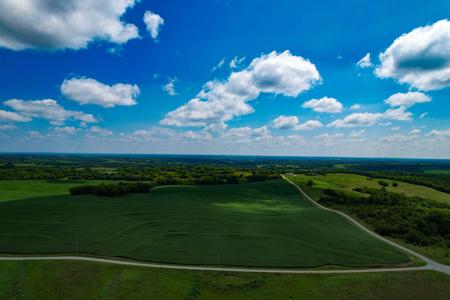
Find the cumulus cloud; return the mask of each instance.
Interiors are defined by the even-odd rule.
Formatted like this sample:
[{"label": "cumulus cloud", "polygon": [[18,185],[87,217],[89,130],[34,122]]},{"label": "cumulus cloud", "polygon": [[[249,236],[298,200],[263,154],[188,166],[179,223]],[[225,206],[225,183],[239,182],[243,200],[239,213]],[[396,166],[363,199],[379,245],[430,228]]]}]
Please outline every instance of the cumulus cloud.
[{"label": "cumulus cloud", "polygon": [[0,110],[0,122],[27,122],[31,121],[31,118],[19,114],[15,112]]},{"label": "cumulus cloud", "polygon": [[400,107],[393,109],[391,109],[393,108],[386,110],[382,116],[384,119],[391,120],[404,121],[408,121],[412,120],[412,113],[407,111],[406,108],[407,107],[401,106]]},{"label": "cumulus cloud", "polygon": [[[384,113],[370,113],[366,112],[360,113],[353,113],[344,117],[345,118],[335,120],[327,125],[327,127],[347,128],[356,127],[369,127],[374,125],[383,120],[404,121],[408,121],[412,120],[412,113],[406,110],[407,108],[404,106],[399,106],[401,107],[387,109]],[[380,123],[380,125],[387,126],[391,124],[389,121],[385,123]]]},{"label": "cumulus cloud", "polygon": [[93,126],[89,129],[89,133],[101,136],[109,136],[113,135],[113,132],[110,130],[102,128],[98,126]]},{"label": "cumulus cloud", "polygon": [[370,113],[364,112],[366,113],[355,113],[348,115],[342,119],[337,119],[326,126],[330,127],[345,128],[369,126],[373,126],[377,121],[381,119],[383,115],[380,113]]},{"label": "cumulus cloud", "polygon": [[405,83],[415,88],[426,91],[431,90],[438,90],[450,86],[450,21],[443,19],[431,25],[416,28],[410,32],[399,37],[379,56],[381,65],[376,68],[375,73],[379,78],[392,78],[396,80],[400,83]]},{"label": "cumulus cloud", "polygon": [[371,61],[371,57],[370,53],[368,53],[356,63],[359,68],[369,68],[373,66],[372,62]]},{"label": "cumulus cloud", "polygon": [[169,112],[160,123],[164,125],[179,126],[207,126],[211,124],[224,123],[234,117],[252,113],[253,109],[247,102],[256,98],[262,93],[268,93],[279,94],[292,97],[296,97],[301,93],[308,90],[321,81],[321,77],[314,64],[299,56],[292,55],[289,51],[278,53],[274,51],[253,60],[247,68],[238,72],[233,72],[225,82],[213,81],[206,83],[198,95],[186,104],[173,111]]},{"label": "cumulus cloud", "polygon": [[175,82],[177,82],[177,78],[169,78],[169,82],[162,87],[162,88],[168,95],[173,96],[177,95],[176,91],[175,90]]},{"label": "cumulus cloud", "polygon": [[450,137],[450,129],[446,129],[444,130],[433,130],[426,134],[426,136],[444,137]]},{"label": "cumulus cloud", "polygon": [[316,99],[312,99],[308,101],[303,103],[302,107],[305,108],[309,108],[317,112],[322,113],[337,113],[342,112],[343,108],[343,104],[336,99],[334,98],[326,97],[322,97],[324,98]]},{"label": "cumulus cloud", "polygon": [[76,133],[80,129],[71,126],[67,126],[65,127],[57,127],[53,128],[53,132],[57,135],[72,135]]},{"label": "cumulus cloud", "polygon": [[55,125],[59,125],[63,124],[67,120],[75,120],[80,121],[84,123],[94,123],[99,121],[91,114],[87,114],[83,112],[79,111],[66,110],[61,106],[53,99],[37,100],[31,100],[27,101],[18,99],[11,99],[4,102],[4,106],[5,105],[10,107],[21,115],[26,119],[23,120],[31,120],[31,118],[39,118],[47,120],[51,123]]},{"label": "cumulus cloud", "polygon": [[419,92],[410,92],[406,93],[397,93],[392,95],[384,101],[388,104],[393,107],[403,106],[405,107],[409,107],[415,105],[413,104],[421,103],[430,102],[431,98],[427,95],[423,93]]},{"label": "cumulus cloud", "polygon": [[317,128],[323,127],[323,125],[320,121],[316,120],[309,120],[305,122],[294,127],[295,130],[299,130],[308,131],[313,130]]},{"label": "cumulus cloud", "polygon": [[294,116],[279,116],[272,121],[272,126],[273,128],[282,129],[290,129],[294,128],[298,123],[299,125],[299,121],[298,117]]},{"label": "cumulus cloud", "polygon": [[140,37],[136,25],[125,23],[121,18],[126,10],[134,6],[137,0],[67,0],[63,1],[43,0],[1,0],[0,7],[0,46],[15,50],[21,50],[29,48],[50,50],[67,48],[72,49],[78,49],[87,47],[88,43],[95,40],[103,40],[113,43],[122,44],[131,39]]},{"label": "cumulus cloud", "polygon": [[73,78],[64,80],[60,88],[62,94],[69,99],[83,105],[88,104],[94,104],[102,106],[106,108],[111,108],[115,106],[131,106],[137,104],[136,99],[140,92],[139,86],[135,85],[120,83],[112,85],[107,85],[91,78]]},{"label": "cumulus cloud", "polygon": [[145,25],[146,23],[147,30],[150,34],[153,39],[156,40],[158,36],[161,29],[161,26],[164,25],[164,19],[159,15],[150,11],[146,11],[143,18]]}]

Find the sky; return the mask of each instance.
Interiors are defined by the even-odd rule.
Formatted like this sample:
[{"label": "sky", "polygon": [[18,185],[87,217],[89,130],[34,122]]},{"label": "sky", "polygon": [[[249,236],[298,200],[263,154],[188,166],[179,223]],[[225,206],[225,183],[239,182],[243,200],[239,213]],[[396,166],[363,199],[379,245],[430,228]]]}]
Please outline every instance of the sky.
[{"label": "sky", "polygon": [[140,0],[0,0],[0,152],[45,152],[267,155],[430,158],[450,158],[450,4],[449,0],[369,1],[206,0]]}]

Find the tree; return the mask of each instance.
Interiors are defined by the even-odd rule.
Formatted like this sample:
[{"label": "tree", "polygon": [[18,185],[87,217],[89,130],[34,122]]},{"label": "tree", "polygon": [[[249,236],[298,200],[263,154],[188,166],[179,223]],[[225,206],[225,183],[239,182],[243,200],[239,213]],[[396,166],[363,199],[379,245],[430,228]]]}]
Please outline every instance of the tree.
[{"label": "tree", "polygon": [[314,181],[310,179],[309,179],[307,183],[306,182],[306,186],[311,187],[314,185]]}]

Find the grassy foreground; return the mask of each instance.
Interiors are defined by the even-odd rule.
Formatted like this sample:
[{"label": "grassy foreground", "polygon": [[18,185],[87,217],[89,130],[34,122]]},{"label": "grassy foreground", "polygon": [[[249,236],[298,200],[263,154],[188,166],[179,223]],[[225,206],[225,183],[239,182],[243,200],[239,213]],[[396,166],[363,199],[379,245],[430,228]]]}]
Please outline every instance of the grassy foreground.
[{"label": "grassy foreground", "polygon": [[168,270],[118,266],[86,262],[42,261],[38,262],[0,262],[0,299],[10,300],[19,299],[44,299],[48,300],[71,299],[124,299],[128,300],[137,299],[264,299],[430,299],[447,299],[450,292],[450,277],[440,273],[430,271],[387,273],[307,275],[201,272]]},{"label": "grassy foreground", "polygon": [[105,198],[94,196],[71,196],[59,195],[0,202],[0,253],[22,254],[73,253],[77,251],[81,253],[130,258],[147,261],[185,264],[275,267],[315,267],[333,265],[352,267],[369,267],[404,264],[409,262],[409,258],[394,248],[370,236],[338,215],[315,207],[309,201],[301,199],[294,187],[281,179],[263,182],[233,185],[209,186],[177,186],[157,189],[148,194],[133,194],[115,198]]}]

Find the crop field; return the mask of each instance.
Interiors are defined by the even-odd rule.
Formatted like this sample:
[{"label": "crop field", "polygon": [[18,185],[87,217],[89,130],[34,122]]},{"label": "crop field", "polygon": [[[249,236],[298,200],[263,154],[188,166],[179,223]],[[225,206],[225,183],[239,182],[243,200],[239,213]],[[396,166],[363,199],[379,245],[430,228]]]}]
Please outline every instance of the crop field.
[{"label": "crop field", "polygon": [[[59,183],[50,183],[45,196],[39,193],[26,199],[0,202],[0,253],[25,254],[75,253],[121,257],[146,261],[185,264],[270,267],[319,267],[324,266],[369,267],[405,264],[410,263],[410,258],[388,245],[368,235],[338,215],[318,208],[300,197],[297,191],[284,180],[272,180],[263,182],[232,185],[198,186],[174,186],[156,189],[148,194],[131,194],[115,198],[92,196],[68,196],[61,192]],[[31,182],[27,184],[35,184],[37,189],[42,182]]]},{"label": "crop field", "polygon": [[38,181],[24,180],[16,180],[4,181],[0,180],[0,201],[6,201],[23,199],[47,196],[64,195],[69,195],[69,189],[72,187],[89,183],[90,184],[99,184],[108,181],[92,180],[42,180]]},{"label": "crop field", "polygon": [[259,299],[405,299],[447,299],[450,292],[450,277],[444,274],[430,271],[383,273],[342,274],[312,275],[270,274],[184,271],[118,266],[87,262],[52,261],[32,262],[0,262],[0,300],[21,299],[44,299],[48,300],[71,299],[130,299]]},{"label": "crop field", "polygon": [[[446,203],[450,203],[450,194],[444,193],[428,187],[408,183],[386,179],[381,179],[374,178],[371,180],[367,180],[367,177],[355,174],[335,173],[336,174],[329,173],[325,175],[309,176],[302,174],[298,174],[294,176],[290,176],[289,178],[304,187],[309,179],[314,180],[314,189],[327,189],[327,188],[341,191],[354,196],[360,197],[361,193],[353,191],[353,188],[359,187],[378,188],[382,188],[378,182],[380,180],[388,183],[387,191],[397,193],[402,193],[409,197],[416,196],[423,198],[442,202]],[[399,186],[394,187],[392,182],[396,182]]]}]

